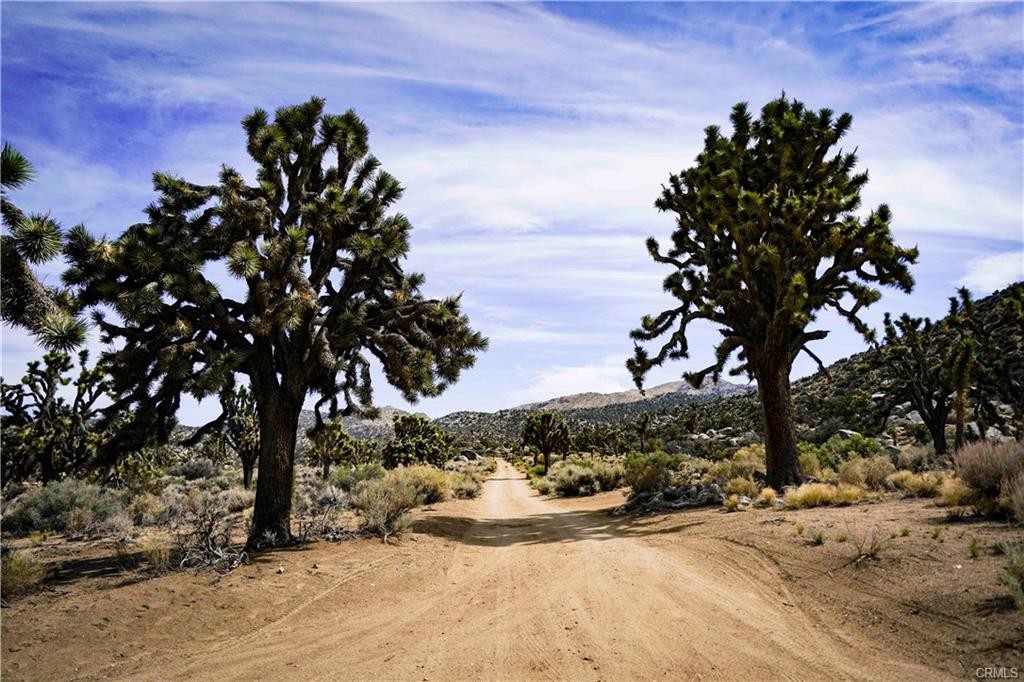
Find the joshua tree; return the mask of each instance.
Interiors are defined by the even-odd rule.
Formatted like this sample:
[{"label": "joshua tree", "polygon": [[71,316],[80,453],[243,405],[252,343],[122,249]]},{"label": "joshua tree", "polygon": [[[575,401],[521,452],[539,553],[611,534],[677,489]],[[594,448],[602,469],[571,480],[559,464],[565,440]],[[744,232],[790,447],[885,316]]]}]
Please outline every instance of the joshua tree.
[{"label": "joshua tree", "polygon": [[260,450],[259,416],[255,399],[247,387],[241,386],[223,395],[222,403],[225,413],[223,425],[223,434],[226,442],[238,456],[242,465],[243,475],[243,486],[247,489],[251,488],[253,472],[257,464]]},{"label": "joshua tree", "polygon": [[[909,292],[914,284],[907,265],[915,262],[918,250],[901,248],[892,242],[890,209],[884,203],[863,218],[856,215],[868,173],[854,173],[856,154],[831,151],[850,127],[853,117],[825,109],[815,112],[784,95],[763,107],[760,119],[753,122],[745,104],[737,104],[731,112],[732,134],[725,137],[717,126],[707,127],[704,146],[693,167],[672,176],[654,206],[675,214],[677,227],[665,252],[653,237],[646,242],[651,258],[673,269],[664,281],[664,290],[676,298],[679,304],[654,316],[646,316],[634,332],[635,354],[626,364],[640,388],[648,371],[670,359],[688,358],[687,328],[695,320],[707,320],[721,327],[722,340],[709,367],[683,375],[696,387],[709,375],[717,381],[731,356],[737,353],[739,364],[731,372],[756,378],[764,423],[768,483],[775,488],[800,482],[789,375],[794,358],[802,351],[823,365],[807,344],[827,337],[827,329],[807,329],[819,311],[830,307],[848,320],[869,342],[874,334],[857,315],[881,296],[875,285],[894,286]],[[640,343],[666,335],[670,337],[652,357]]]},{"label": "joshua tree", "polygon": [[309,450],[308,455],[310,462],[321,468],[321,477],[326,480],[329,476],[331,465],[341,463],[344,457],[347,442],[351,440],[340,417],[336,416],[327,421],[321,419],[318,412],[318,418],[316,424],[306,432],[309,439]]},{"label": "joshua tree", "polygon": [[[420,292],[423,275],[405,273],[401,262],[409,250],[410,223],[402,214],[388,213],[404,190],[368,151],[367,126],[351,110],[341,116],[324,113],[324,100],[315,97],[304,104],[280,108],[272,118],[259,108],[242,120],[249,154],[258,166],[256,184],[250,186],[234,168],[222,167],[217,185],[198,185],[165,173],[153,174],[158,200],[147,208],[148,221],[130,227],[116,240],[96,239],[79,227],[69,232],[66,253],[72,265],[65,275],[85,306],[111,306],[120,320],[94,316],[104,339],[119,344],[105,358],[117,370],[112,411],[135,407],[134,434],[138,439],[167,439],[183,393],[199,397],[219,394],[223,405],[238,373],[246,376],[256,402],[260,428],[259,473],[249,544],[289,538],[297,425],[303,403],[310,394],[344,399],[344,414],[372,411],[371,358],[376,358],[386,379],[409,401],[442,393],[487,345],[461,312],[459,298],[429,299]],[[208,279],[209,266],[224,268],[240,282],[240,295],[231,295]],[[194,439],[219,428],[225,413],[199,429]]]},{"label": "joshua tree", "polygon": [[[970,385],[970,374],[974,356],[974,341],[969,337],[952,340],[939,332],[942,323],[937,325],[927,318],[913,318],[906,314],[895,320],[887,313],[884,320],[886,347],[894,370],[891,389],[911,403],[921,416],[932,438],[936,454],[945,454],[948,448],[945,433],[945,426],[952,402],[964,405],[966,388]],[[958,428],[958,441],[962,440],[962,423]],[[964,417],[961,408],[957,414],[958,421]],[[951,402],[950,394],[955,396]]]},{"label": "joshua tree", "polygon": [[571,442],[570,429],[560,415],[554,412],[544,411],[529,414],[524,423],[522,437],[523,445],[535,448],[543,456],[545,476],[548,472],[550,464],[549,458],[551,453],[560,453],[564,455],[568,450]]},{"label": "joshua tree", "polygon": [[639,450],[641,453],[646,451],[646,437],[653,422],[653,414],[649,412],[643,412],[637,419],[635,426],[639,441]]},{"label": "joshua tree", "polygon": [[394,422],[395,437],[384,446],[383,458],[385,467],[392,468],[403,465],[422,463],[440,466],[451,456],[453,439],[449,433],[420,415],[410,414],[398,416]]},{"label": "joshua tree", "polygon": [[73,368],[71,357],[63,352],[50,352],[44,356],[42,364],[38,361],[29,362],[25,377],[16,384],[0,383],[0,405],[5,413],[0,419],[2,423],[2,474],[4,480],[25,478],[38,475],[44,483],[81,472],[93,464],[96,453],[106,445],[110,435],[97,422],[97,402],[106,396],[108,384],[102,369],[87,367],[88,352],[80,351],[76,377],[74,381],[74,398],[69,401],[58,394],[61,388],[73,383],[70,374]]},{"label": "joshua tree", "polygon": [[85,334],[85,325],[70,312],[70,303],[66,292],[47,287],[38,280],[30,267],[51,260],[61,253],[62,235],[60,226],[47,215],[34,214],[26,215],[8,199],[9,192],[22,187],[35,178],[35,169],[20,152],[4,142],[0,156],[0,175],[2,190],[0,197],[0,209],[3,225],[9,233],[0,237],[0,304],[3,321],[29,330],[43,346],[51,350],[69,350],[82,344]]}]

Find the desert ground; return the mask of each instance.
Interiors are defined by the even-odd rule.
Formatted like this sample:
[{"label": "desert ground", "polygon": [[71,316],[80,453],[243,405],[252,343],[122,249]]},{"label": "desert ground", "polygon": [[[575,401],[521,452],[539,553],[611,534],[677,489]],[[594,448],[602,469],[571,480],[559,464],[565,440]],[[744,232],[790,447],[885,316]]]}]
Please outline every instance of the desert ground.
[{"label": "desert ground", "polygon": [[[1024,623],[998,584],[999,557],[967,553],[972,539],[984,546],[1017,533],[1004,523],[985,521],[948,522],[943,512],[925,502],[892,499],[853,507],[795,511],[759,510],[735,513],[709,509],[642,516],[615,516],[610,513],[624,498],[618,492],[577,499],[540,498],[517,470],[503,462],[478,499],[446,502],[417,511],[414,531],[392,545],[369,539],[317,543],[263,554],[230,574],[177,572],[149,579],[123,566],[108,548],[50,539],[36,551],[58,570],[50,590],[15,602],[3,612],[3,677],[8,680],[53,679],[595,679],[965,679],[986,666],[1024,667]],[[876,558],[856,561],[857,547],[873,532],[883,545]],[[826,539],[818,546],[811,538],[820,531]]]}]

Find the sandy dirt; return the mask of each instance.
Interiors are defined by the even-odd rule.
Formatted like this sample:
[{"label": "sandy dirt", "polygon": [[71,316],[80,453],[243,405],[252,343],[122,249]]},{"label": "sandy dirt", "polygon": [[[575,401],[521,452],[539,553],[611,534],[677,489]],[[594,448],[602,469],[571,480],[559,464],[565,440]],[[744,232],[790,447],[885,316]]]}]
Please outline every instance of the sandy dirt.
[{"label": "sandy dirt", "polygon": [[[838,510],[726,514],[718,510],[647,517],[612,517],[607,508],[622,499],[618,492],[578,500],[540,499],[516,470],[503,463],[477,500],[449,502],[417,513],[416,531],[394,547],[366,539],[268,554],[219,580],[209,575],[175,574],[144,581],[98,576],[90,587],[80,577],[63,592],[21,600],[3,613],[3,671],[5,679],[375,679],[448,680],[818,679],[969,678],[978,664],[1019,665],[1024,636],[1019,614],[996,602],[990,613],[959,615],[960,602],[922,603],[910,585],[893,585],[893,572],[920,565],[933,572],[940,567],[914,560],[912,546],[934,555],[953,551],[952,545],[928,545],[925,520],[914,522],[918,537],[900,537],[907,547],[863,570],[850,566],[845,542],[811,548],[792,528],[816,522],[834,534]],[[974,596],[953,585],[958,599],[994,600],[996,557],[983,557],[985,585]],[[923,571],[922,590],[930,579],[946,586],[944,574]],[[881,504],[865,506],[873,516],[893,514]]]}]

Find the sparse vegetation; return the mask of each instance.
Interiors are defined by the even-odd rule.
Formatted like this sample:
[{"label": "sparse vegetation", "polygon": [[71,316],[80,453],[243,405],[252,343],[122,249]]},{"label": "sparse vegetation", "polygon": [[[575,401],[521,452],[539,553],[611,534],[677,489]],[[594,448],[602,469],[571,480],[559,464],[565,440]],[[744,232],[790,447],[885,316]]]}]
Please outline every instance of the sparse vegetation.
[{"label": "sparse vegetation", "polygon": [[1024,611],[1024,549],[1017,545],[1004,547],[1005,564],[1001,576],[1001,580],[1007,587],[1018,610]]},{"label": "sparse vegetation", "polygon": [[355,488],[352,497],[352,506],[361,514],[361,528],[364,532],[378,536],[386,543],[389,538],[407,530],[411,524],[411,517],[409,513],[419,502],[417,490],[407,481],[394,477],[361,481]]},{"label": "sparse vegetation", "polygon": [[4,599],[28,593],[37,589],[42,582],[46,574],[44,566],[34,559],[28,552],[14,550],[4,551],[0,561],[0,585]]},{"label": "sparse vegetation", "polygon": [[858,487],[847,484],[834,485],[821,483],[808,483],[795,488],[790,488],[786,493],[783,498],[786,505],[797,509],[814,507],[826,505],[846,505],[855,503],[863,499],[863,491]]}]

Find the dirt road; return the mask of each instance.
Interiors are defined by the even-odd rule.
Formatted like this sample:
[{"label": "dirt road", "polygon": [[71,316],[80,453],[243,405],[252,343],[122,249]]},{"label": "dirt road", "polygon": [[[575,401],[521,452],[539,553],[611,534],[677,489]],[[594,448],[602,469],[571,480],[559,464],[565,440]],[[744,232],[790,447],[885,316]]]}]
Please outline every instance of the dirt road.
[{"label": "dirt road", "polygon": [[365,566],[339,575],[334,583],[265,625],[162,661],[147,660],[121,674],[154,679],[476,679],[499,680],[550,679],[878,679],[908,676],[936,678],[936,672],[896,660],[877,645],[823,626],[797,608],[773,567],[753,551],[718,540],[696,538],[682,550],[636,519],[618,519],[574,501],[540,500],[514,468],[503,464],[477,501],[458,504],[458,517],[441,510],[420,515],[417,531],[453,539],[444,553],[425,559],[412,551],[389,559],[387,553]]}]

